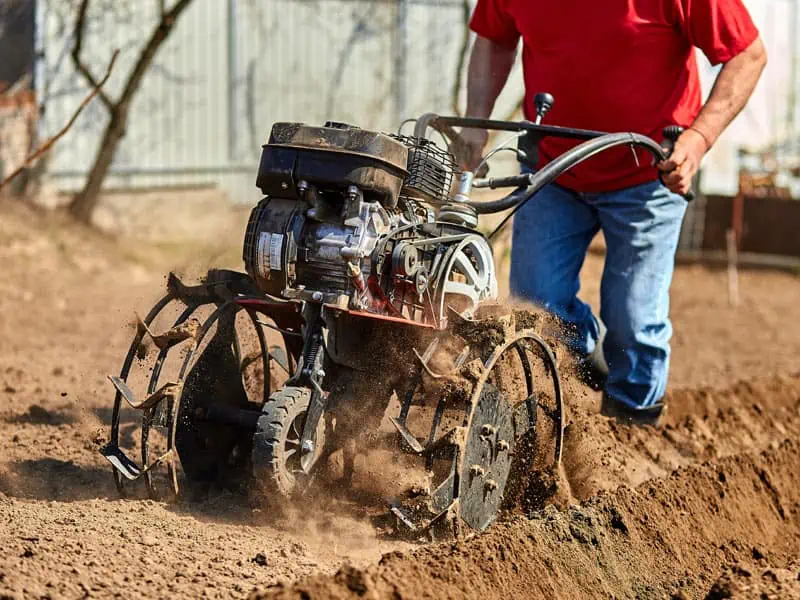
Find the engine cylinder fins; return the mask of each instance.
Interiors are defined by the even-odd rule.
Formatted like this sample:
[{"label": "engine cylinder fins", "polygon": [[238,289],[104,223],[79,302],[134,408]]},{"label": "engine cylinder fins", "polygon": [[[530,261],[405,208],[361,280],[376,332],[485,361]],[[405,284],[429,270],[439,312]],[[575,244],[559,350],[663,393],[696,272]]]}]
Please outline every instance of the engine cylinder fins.
[{"label": "engine cylinder fins", "polygon": [[314,436],[302,442],[303,431],[311,400],[311,391],[307,388],[287,386],[276,391],[264,406],[253,437],[252,452],[253,476],[262,499],[279,506],[280,502],[302,492],[313,478],[313,468],[323,453],[325,444],[325,419],[320,419]]}]

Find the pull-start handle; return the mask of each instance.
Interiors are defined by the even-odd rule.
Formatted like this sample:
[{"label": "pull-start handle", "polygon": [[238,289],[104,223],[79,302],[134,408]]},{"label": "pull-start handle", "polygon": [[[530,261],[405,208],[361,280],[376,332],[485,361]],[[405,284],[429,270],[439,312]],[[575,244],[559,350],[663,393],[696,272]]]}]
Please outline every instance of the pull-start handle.
[{"label": "pull-start handle", "polygon": [[[662,141],[661,146],[665,154],[665,159],[668,159],[671,155],[674,149],[675,144],[684,131],[683,127],[677,125],[674,125],[663,128],[663,132],[664,140]],[[693,190],[689,190],[683,197],[688,203],[695,199],[695,194]],[[663,178],[661,173],[659,173],[659,179],[663,182]]]}]

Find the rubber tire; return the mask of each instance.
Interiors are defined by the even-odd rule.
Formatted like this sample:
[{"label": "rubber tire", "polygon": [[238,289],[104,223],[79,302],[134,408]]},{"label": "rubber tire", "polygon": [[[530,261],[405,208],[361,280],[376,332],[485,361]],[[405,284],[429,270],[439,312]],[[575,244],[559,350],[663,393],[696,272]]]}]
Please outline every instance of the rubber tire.
[{"label": "rubber tire", "polygon": [[[263,407],[261,416],[258,420],[253,440],[252,458],[253,472],[258,487],[267,500],[273,497],[290,498],[298,489],[296,478],[288,476],[284,467],[285,461],[285,442],[293,421],[308,410],[312,393],[308,388],[285,387],[273,393]],[[320,418],[315,438],[315,452],[319,454],[324,443],[325,420]]]}]

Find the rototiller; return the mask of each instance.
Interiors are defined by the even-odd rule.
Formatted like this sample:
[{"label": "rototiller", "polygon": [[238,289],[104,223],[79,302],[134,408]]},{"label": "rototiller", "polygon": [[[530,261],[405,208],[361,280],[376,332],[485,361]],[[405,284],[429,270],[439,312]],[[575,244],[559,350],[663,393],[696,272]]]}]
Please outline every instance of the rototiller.
[{"label": "rototiller", "polygon": [[[513,210],[570,168],[604,150],[623,145],[644,148],[661,161],[670,149],[633,132],[612,134],[542,125],[541,120],[554,101],[548,94],[538,94],[536,122],[513,122],[424,115],[416,120],[413,136],[388,135],[330,121],[321,127],[277,122],[263,150],[256,183],[264,196],[251,213],[242,244],[245,272],[212,269],[198,285],[187,285],[170,273],[166,294],[139,323],[119,377],[110,378],[116,389],[109,442],[103,447],[121,494],[140,478],[151,497],[240,478],[272,504],[295,502],[340,452],[341,482],[345,487],[353,475],[356,454],[375,444],[408,455],[429,474],[425,487],[395,498],[390,508],[400,526],[418,532],[436,527],[484,529],[495,519],[506,495],[510,474],[558,463],[561,457],[564,412],[556,360],[548,343],[533,328],[535,315],[500,305],[492,247],[477,227],[479,215]],[[511,150],[532,172],[489,180],[458,168],[466,148],[454,126],[507,131],[513,134],[485,157],[483,164],[500,151]],[[573,149],[536,171],[538,142],[547,135],[583,141]],[[515,188],[502,199],[478,203],[470,198],[473,188]],[[665,131],[668,147],[682,133],[677,127]],[[446,144],[442,145],[426,136],[433,129]]]}]

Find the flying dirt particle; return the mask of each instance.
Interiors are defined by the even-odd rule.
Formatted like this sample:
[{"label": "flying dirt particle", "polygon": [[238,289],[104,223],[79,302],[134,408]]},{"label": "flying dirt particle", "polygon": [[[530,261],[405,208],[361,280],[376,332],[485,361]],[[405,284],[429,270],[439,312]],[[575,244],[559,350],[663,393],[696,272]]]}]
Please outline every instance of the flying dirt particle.
[{"label": "flying dirt particle", "polygon": [[62,392],[60,393],[61,397],[65,397],[69,394],[66,392]]},{"label": "flying dirt particle", "polygon": [[17,392],[17,389],[12,386],[7,384],[6,386],[5,384],[4,391],[6,393],[13,394]]},{"label": "flying dirt particle", "polygon": [[62,376],[64,373],[64,369],[61,367],[54,367],[52,371],[52,375],[58,377],[58,376]]},{"label": "flying dirt particle", "polygon": [[263,553],[260,552],[250,559],[250,561],[260,566],[265,567],[268,565],[267,556]]},{"label": "flying dirt particle", "polygon": [[[106,441],[105,432],[103,428],[97,428],[89,441],[92,446],[96,448],[100,448],[101,446],[105,445]],[[91,449],[90,447],[86,449]]]}]

